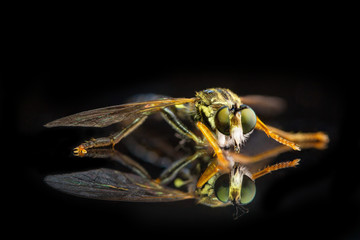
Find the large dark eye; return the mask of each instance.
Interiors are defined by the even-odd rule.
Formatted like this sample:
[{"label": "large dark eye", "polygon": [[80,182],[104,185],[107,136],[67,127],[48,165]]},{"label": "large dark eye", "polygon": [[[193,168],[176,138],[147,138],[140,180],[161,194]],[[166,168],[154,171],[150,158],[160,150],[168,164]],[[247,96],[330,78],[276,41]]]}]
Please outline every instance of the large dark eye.
[{"label": "large dark eye", "polygon": [[243,132],[243,134],[246,134],[252,131],[255,127],[257,119],[255,112],[249,107],[245,105],[241,105],[245,107],[241,110],[240,109],[241,117],[241,121]]},{"label": "large dark eye", "polygon": [[240,203],[243,204],[247,204],[251,202],[255,196],[256,192],[256,189],[255,182],[245,175],[244,174],[241,190],[241,194]]},{"label": "large dark eye", "polygon": [[222,133],[226,135],[229,135],[230,125],[229,112],[229,108],[225,106],[218,110],[215,116],[215,124],[217,129]]},{"label": "large dark eye", "polygon": [[214,189],[216,197],[220,200],[219,201],[226,203],[229,199],[229,184],[230,180],[229,178],[229,174],[223,174],[217,179],[214,185]]}]

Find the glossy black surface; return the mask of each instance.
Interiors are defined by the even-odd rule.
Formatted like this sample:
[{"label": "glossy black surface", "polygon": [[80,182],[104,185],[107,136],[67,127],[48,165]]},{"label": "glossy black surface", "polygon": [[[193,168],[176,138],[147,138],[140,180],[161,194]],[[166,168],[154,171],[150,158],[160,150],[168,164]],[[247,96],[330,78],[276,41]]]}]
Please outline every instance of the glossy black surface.
[{"label": "glossy black surface", "polygon": [[[11,176],[6,184],[15,191],[14,208],[21,213],[22,222],[30,222],[35,216],[40,226],[55,229],[75,229],[79,226],[86,231],[115,231],[119,237],[130,229],[144,229],[159,233],[164,226],[172,231],[180,231],[183,237],[187,230],[205,232],[210,235],[222,232],[235,232],[239,238],[245,236],[307,235],[304,231],[319,236],[333,236],[350,238],[359,232],[359,190],[356,163],[359,157],[352,155],[354,149],[359,149],[359,140],[351,141],[349,135],[357,131],[355,127],[349,127],[349,122],[357,119],[351,108],[347,90],[356,84],[339,78],[337,65],[318,64],[313,60],[306,63],[302,61],[290,62],[285,61],[273,62],[269,59],[263,63],[247,64],[222,62],[218,64],[206,63],[172,64],[165,61],[128,64],[113,70],[85,68],[81,70],[59,69],[47,72],[28,71],[11,74],[7,80],[11,83],[3,96],[3,127],[13,129],[11,147],[12,155],[1,161],[12,161],[13,167],[6,169]],[[134,203],[99,201],[70,196],[52,189],[43,182],[45,175],[94,169],[104,167],[120,167],[102,159],[85,160],[73,157],[71,153],[74,146],[89,138],[104,135],[102,129],[70,128],[45,129],[43,124],[63,116],[90,109],[124,103],[127,98],[139,93],[155,93],[178,97],[193,97],[194,91],[210,87],[226,87],[240,95],[257,94],[279,96],[287,101],[288,106],[285,112],[273,119],[263,119],[286,130],[299,131],[323,131],[329,134],[330,142],[327,150],[305,150],[295,155],[301,158],[300,167],[277,172],[257,180],[257,195],[249,207],[249,212],[236,221],[232,219],[233,207],[212,209],[201,205],[195,205],[193,200],[170,203]],[[279,161],[292,160],[293,153],[286,153],[280,156]],[[159,171],[148,164],[144,164],[155,175]],[[18,89],[15,81],[23,81]]]}]

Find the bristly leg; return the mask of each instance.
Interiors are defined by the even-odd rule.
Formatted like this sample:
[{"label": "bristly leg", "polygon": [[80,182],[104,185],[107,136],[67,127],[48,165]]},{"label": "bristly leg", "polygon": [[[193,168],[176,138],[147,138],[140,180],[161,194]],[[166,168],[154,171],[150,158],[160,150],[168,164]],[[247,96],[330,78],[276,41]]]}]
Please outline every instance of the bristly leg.
[{"label": "bristly leg", "polygon": [[73,152],[75,156],[81,156],[79,157],[85,156],[87,152],[86,149],[104,147],[110,146],[114,147],[117,143],[132,132],[139,126],[144,122],[147,117],[148,116],[143,116],[136,119],[130,124],[120,131],[108,137],[94,138],[79,145],[78,147],[74,148]]},{"label": "bristly leg", "polygon": [[[256,129],[262,130],[262,131],[266,133],[267,136],[282,144],[290,147],[294,150],[300,151],[301,150],[299,146],[293,142],[290,141],[280,136],[274,132],[269,129],[259,118],[257,118]],[[277,128],[272,128],[270,129],[274,130]]]},{"label": "bristly leg", "polygon": [[264,169],[257,172],[253,174],[252,175],[252,179],[254,180],[267,174],[273,171],[275,171],[281,169],[287,168],[294,167],[298,165],[299,165],[300,159],[296,159],[292,161],[283,162],[272,165],[264,168]]},{"label": "bristly leg", "polygon": [[323,132],[316,132],[304,133],[300,132],[296,133],[286,132],[282,130],[275,128],[276,127],[267,126],[270,131],[275,133],[291,141],[299,143],[302,142],[320,142],[327,143],[329,142],[329,138],[328,135]]}]

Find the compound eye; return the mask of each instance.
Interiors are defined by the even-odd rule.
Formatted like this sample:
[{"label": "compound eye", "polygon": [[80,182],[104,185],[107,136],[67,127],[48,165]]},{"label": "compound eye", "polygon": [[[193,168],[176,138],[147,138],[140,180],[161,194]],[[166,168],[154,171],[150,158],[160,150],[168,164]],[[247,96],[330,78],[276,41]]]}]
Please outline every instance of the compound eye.
[{"label": "compound eye", "polygon": [[247,204],[251,202],[255,196],[256,192],[256,189],[255,182],[245,175],[244,174],[241,190],[241,194],[240,203],[243,204]]},{"label": "compound eye", "polygon": [[255,127],[257,120],[256,114],[255,113],[251,108],[246,105],[241,105],[244,107],[241,111],[240,109],[241,117],[241,121],[243,132],[243,134],[246,134],[252,131]]},{"label": "compound eye", "polygon": [[229,174],[223,174],[217,179],[214,185],[215,196],[219,199],[218,200],[224,203],[228,202],[229,200],[229,183],[230,181]]},{"label": "compound eye", "polygon": [[216,127],[219,131],[225,135],[230,135],[229,129],[230,130],[229,108],[226,105],[218,110],[215,116],[215,123]]}]

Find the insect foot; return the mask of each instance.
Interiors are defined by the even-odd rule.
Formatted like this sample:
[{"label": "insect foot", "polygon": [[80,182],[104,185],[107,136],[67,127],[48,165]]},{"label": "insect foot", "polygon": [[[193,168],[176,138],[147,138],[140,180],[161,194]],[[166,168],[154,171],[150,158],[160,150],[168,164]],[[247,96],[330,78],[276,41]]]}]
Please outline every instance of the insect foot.
[{"label": "insect foot", "polygon": [[87,151],[83,145],[79,145],[79,146],[73,149],[73,153],[75,157],[76,156],[82,157],[86,155],[87,153]]}]

